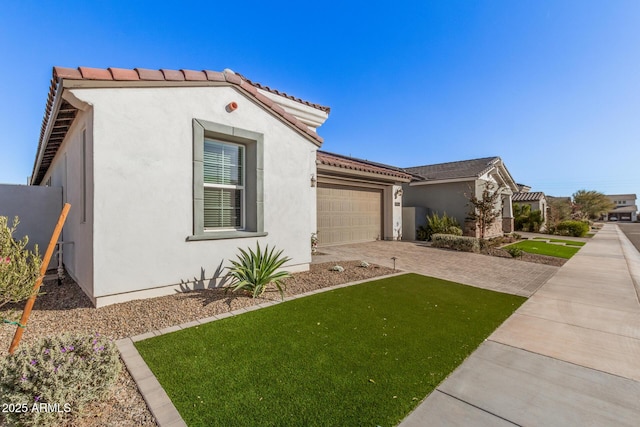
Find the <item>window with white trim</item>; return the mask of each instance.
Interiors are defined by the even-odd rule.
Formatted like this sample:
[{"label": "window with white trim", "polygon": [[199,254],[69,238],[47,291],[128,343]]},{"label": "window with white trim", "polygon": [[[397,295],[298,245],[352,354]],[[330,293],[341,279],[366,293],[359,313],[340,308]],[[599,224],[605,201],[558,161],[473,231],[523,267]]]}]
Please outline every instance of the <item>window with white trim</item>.
[{"label": "window with white trim", "polygon": [[204,205],[204,231],[217,230],[244,230],[245,192],[245,180],[244,176],[245,170],[245,151],[244,146],[237,144],[206,138],[204,142],[203,165]]}]

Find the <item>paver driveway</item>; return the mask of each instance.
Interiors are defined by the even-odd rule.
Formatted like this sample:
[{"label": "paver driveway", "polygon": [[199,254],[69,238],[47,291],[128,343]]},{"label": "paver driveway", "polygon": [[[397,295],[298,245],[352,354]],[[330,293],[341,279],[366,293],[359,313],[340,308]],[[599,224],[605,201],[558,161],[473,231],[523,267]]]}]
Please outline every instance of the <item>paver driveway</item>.
[{"label": "paver driveway", "polygon": [[313,255],[313,263],[355,260],[362,260],[390,267],[394,266],[392,257],[396,257],[396,268],[469,285],[527,297],[531,295],[557,272],[559,267],[471,253],[452,251],[428,247],[422,242],[385,241],[372,242],[324,247],[318,249],[322,255]]}]

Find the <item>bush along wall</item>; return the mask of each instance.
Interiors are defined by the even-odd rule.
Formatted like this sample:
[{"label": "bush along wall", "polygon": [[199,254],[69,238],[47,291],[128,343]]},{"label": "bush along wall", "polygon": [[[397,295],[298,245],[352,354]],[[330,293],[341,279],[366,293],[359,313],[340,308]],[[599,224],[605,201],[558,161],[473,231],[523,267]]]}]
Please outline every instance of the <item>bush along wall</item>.
[{"label": "bush along wall", "polygon": [[474,237],[462,236],[458,236],[446,234],[434,234],[432,237],[432,247],[451,249],[460,251],[473,252],[477,253],[480,252],[480,239]]},{"label": "bush along wall", "polygon": [[563,221],[557,224],[554,229],[556,234],[560,235],[576,237],[583,237],[589,232],[590,228],[589,224],[585,222],[581,221],[573,220],[566,220],[568,221]]}]

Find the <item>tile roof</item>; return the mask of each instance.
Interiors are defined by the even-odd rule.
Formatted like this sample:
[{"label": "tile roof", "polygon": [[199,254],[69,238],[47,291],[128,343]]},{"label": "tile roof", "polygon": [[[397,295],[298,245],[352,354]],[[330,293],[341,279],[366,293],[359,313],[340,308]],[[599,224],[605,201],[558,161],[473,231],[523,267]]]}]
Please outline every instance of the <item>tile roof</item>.
[{"label": "tile roof", "polygon": [[77,113],[77,109],[63,99],[56,103],[62,92],[62,80],[108,81],[119,82],[133,82],[137,81],[154,82],[172,82],[176,84],[187,81],[191,87],[198,82],[217,82],[237,86],[309,139],[313,140],[318,145],[322,144],[323,138],[296,117],[288,113],[279,105],[271,99],[258,91],[258,89],[266,91],[303,104],[322,111],[328,114],[331,108],[312,103],[251,81],[243,76],[228,69],[221,72],[205,70],[201,71],[160,69],[154,70],[141,68],[127,69],[110,67],[106,69],[83,67],[74,68],[54,67],[39,140],[37,154],[32,175],[32,184],[38,185],[43,178]]},{"label": "tile roof", "polygon": [[512,196],[512,201],[515,202],[525,202],[538,201],[544,198],[545,196],[543,192],[522,192],[518,193],[514,193]]},{"label": "tile roof", "polygon": [[616,200],[628,200],[633,199],[631,200],[636,200],[636,194],[615,194],[613,195],[606,195],[606,197]]},{"label": "tile roof", "polygon": [[404,170],[418,177],[423,180],[442,180],[462,178],[475,178],[479,177],[490,170],[500,161],[500,157],[490,157],[461,161],[404,168]]},{"label": "tile roof", "polygon": [[319,164],[352,170],[390,176],[408,182],[412,177],[411,175],[403,171],[402,169],[383,164],[341,155],[319,150],[317,152],[317,163]]}]

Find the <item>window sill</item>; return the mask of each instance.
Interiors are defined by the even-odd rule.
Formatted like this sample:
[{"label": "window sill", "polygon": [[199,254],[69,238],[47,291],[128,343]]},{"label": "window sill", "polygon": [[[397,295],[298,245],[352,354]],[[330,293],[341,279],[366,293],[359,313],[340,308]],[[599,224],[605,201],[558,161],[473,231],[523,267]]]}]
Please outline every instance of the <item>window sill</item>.
[{"label": "window sill", "polygon": [[209,232],[197,235],[188,236],[185,241],[195,241],[214,240],[231,239],[235,239],[267,236],[269,234],[266,232],[258,232],[236,231],[222,231],[218,232]]}]

